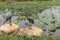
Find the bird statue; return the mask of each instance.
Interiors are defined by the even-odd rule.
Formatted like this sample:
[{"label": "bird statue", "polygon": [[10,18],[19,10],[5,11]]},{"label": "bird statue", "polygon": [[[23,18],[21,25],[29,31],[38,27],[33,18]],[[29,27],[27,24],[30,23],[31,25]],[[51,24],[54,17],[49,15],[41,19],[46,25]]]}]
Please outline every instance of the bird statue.
[{"label": "bird statue", "polygon": [[7,14],[8,15],[3,15],[3,18],[5,16],[5,19],[3,23],[4,25],[8,20],[10,23],[11,26],[11,20],[12,16],[17,16],[13,14],[12,11],[8,10],[7,9]]},{"label": "bird statue", "polygon": [[7,16],[6,17],[3,23],[4,25],[8,20],[10,23],[11,26],[11,19],[13,15],[14,14],[10,14]]},{"label": "bird statue", "polygon": [[33,23],[34,25],[34,19],[28,15],[26,15],[26,17],[29,22],[29,28],[30,30]]}]

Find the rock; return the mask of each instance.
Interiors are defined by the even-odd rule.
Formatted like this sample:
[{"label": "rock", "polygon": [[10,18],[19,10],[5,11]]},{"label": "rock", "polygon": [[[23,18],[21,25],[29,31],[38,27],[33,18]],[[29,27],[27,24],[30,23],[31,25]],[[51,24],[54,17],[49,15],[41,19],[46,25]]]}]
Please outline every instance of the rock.
[{"label": "rock", "polygon": [[29,27],[23,28],[21,28],[17,25],[13,23],[11,24],[13,25],[5,24],[0,27],[0,34],[6,34],[15,35],[19,35],[17,36],[22,35],[24,36],[25,35],[38,36],[43,36],[44,35],[44,31],[42,29],[35,26],[30,27],[33,29],[29,29]]},{"label": "rock", "polygon": [[16,24],[12,23],[12,25],[6,24],[5,24],[1,26],[0,27],[0,33],[8,33],[6,34],[11,33],[19,29],[19,26]]},{"label": "rock", "polygon": [[33,26],[31,27],[32,29],[27,28],[29,27],[25,28],[20,28],[20,31],[16,34],[20,35],[18,34],[26,35],[37,36],[43,36],[44,35],[44,31],[40,28]]},{"label": "rock", "polygon": [[24,28],[19,28],[19,30],[16,35],[19,35],[17,36],[22,35],[24,36],[25,35],[24,32]]}]

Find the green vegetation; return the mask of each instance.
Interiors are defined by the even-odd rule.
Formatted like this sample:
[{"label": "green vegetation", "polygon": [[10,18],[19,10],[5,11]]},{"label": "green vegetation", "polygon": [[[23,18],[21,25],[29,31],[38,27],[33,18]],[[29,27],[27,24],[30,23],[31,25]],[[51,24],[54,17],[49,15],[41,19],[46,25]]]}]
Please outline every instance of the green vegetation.
[{"label": "green vegetation", "polygon": [[17,2],[22,1],[54,1],[52,0],[0,0],[2,3],[2,1],[5,2],[6,1],[11,2],[14,1],[12,2],[19,1]]},{"label": "green vegetation", "polygon": [[[46,1],[48,2],[44,1],[43,2],[41,1],[37,2],[31,1],[27,1],[29,2],[0,2],[0,10],[4,11],[6,9],[10,9],[17,13],[18,14],[23,15],[24,14],[28,14],[26,13],[30,14],[35,17],[36,14],[37,16],[37,13],[42,11],[53,6],[60,5],[60,2],[58,1]],[[20,13],[19,14],[19,12],[20,12]],[[21,14],[21,12],[22,12],[22,13]]]},{"label": "green vegetation", "polygon": [[2,35],[4,36],[0,36],[0,40],[60,40],[60,37],[52,36],[50,36],[38,37],[26,36],[18,36],[6,35]]}]

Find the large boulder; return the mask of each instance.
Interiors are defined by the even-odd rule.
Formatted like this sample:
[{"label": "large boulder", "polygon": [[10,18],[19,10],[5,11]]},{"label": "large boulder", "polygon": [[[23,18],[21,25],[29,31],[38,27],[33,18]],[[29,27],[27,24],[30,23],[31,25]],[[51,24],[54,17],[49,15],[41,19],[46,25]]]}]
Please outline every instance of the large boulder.
[{"label": "large boulder", "polygon": [[42,29],[35,26],[30,27],[33,29],[29,29],[29,27],[24,28],[20,28],[17,24],[12,23],[12,25],[6,24],[5,24],[1,26],[0,27],[0,34],[5,34],[18,35],[24,35],[22,36],[26,35],[37,36],[43,36],[44,35],[44,31]]},{"label": "large boulder", "polygon": [[44,31],[40,28],[34,26],[30,27],[33,29],[29,29],[29,27],[25,28],[20,28],[20,31],[16,34],[20,35],[23,34],[21,35],[26,35],[37,36],[43,36],[44,35]]},{"label": "large boulder", "polygon": [[16,24],[12,23],[12,25],[8,24],[1,25],[0,28],[0,33],[8,33],[6,34],[11,33],[19,29],[19,26]]}]

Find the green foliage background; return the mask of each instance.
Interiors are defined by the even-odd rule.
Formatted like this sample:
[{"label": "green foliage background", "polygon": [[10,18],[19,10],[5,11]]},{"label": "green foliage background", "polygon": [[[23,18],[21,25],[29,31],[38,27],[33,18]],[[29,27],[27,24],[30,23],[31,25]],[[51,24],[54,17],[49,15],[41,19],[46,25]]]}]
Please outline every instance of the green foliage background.
[{"label": "green foliage background", "polygon": [[54,1],[52,0],[0,0],[2,2],[8,1],[9,3],[9,1],[11,2],[14,1],[12,2],[18,1],[16,2],[23,1]]}]

